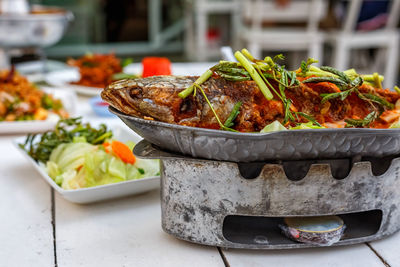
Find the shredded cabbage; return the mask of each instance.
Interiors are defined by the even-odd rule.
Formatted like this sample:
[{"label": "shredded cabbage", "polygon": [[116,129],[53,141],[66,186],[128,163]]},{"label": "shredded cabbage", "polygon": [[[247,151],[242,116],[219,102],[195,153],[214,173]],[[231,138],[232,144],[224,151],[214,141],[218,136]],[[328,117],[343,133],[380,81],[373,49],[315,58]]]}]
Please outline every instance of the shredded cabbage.
[{"label": "shredded cabbage", "polygon": [[275,120],[275,121],[265,126],[260,132],[260,133],[273,132],[278,131],[287,130],[279,121]]},{"label": "shredded cabbage", "polygon": [[388,128],[400,128],[400,120],[397,121],[391,124],[392,125]]},{"label": "shredded cabbage", "polygon": [[[75,189],[95,186],[148,177],[159,175],[159,160],[153,160],[136,159],[135,164],[129,164],[124,162],[113,153],[107,153],[101,145],[93,145],[86,142],[85,138],[75,138],[72,143],[62,144],[58,145],[52,152],[49,160],[46,164],[46,170],[49,176],[59,185],[64,189]],[[126,145],[133,149],[135,143],[127,142]]]},{"label": "shredded cabbage", "polygon": [[325,127],[316,125],[311,122],[306,122],[308,123],[302,123],[298,125],[295,127],[291,127],[290,130],[303,129],[322,129],[327,127]]}]

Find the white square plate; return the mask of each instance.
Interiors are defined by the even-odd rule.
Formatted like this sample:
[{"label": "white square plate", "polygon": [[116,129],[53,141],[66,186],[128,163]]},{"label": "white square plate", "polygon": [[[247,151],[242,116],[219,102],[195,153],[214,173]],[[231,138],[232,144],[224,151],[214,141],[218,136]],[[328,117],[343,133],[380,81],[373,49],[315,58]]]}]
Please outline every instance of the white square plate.
[{"label": "white square plate", "polygon": [[[61,195],[68,201],[76,203],[90,203],[115,198],[138,194],[155,189],[159,188],[160,182],[160,176],[149,177],[136,180],[132,180],[100,186],[79,189],[69,190],[64,190],[53,181],[42,167],[34,160],[30,157],[26,151],[19,147],[19,143],[24,143],[26,137],[21,137],[14,140],[14,144],[20,151],[30,162],[33,166],[50,185]],[[125,126],[120,124],[106,126],[113,130],[114,138],[122,142],[131,141],[138,143],[142,138],[129,129]],[[96,125],[96,123],[91,123],[92,125]]]},{"label": "white square plate", "polygon": [[[59,119],[58,115],[52,114],[48,119],[44,120],[17,121],[6,122],[4,121],[0,122],[0,134],[30,133],[42,132],[53,129]],[[53,95],[56,99],[60,99],[62,102],[66,111],[69,113],[70,117],[75,117],[77,108],[76,106],[77,100],[76,94],[74,91],[66,89],[57,89],[46,87],[41,89],[46,92]]]}]

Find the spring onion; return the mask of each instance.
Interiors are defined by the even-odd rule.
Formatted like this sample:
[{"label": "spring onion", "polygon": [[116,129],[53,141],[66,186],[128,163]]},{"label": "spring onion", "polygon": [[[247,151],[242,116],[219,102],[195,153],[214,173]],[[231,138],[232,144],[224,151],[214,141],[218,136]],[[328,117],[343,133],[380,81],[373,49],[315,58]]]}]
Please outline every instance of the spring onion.
[{"label": "spring onion", "polygon": [[182,98],[185,98],[189,96],[194,90],[196,85],[200,85],[207,81],[212,75],[214,73],[210,70],[208,70],[200,76],[193,84],[184,90],[179,93],[178,96]]},{"label": "spring onion", "polygon": [[241,52],[238,51],[234,53],[235,57],[242,65],[248,72],[252,78],[256,83],[263,94],[267,100],[271,100],[273,97],[272,93],[270,91],[260,76],[252,65]]}]

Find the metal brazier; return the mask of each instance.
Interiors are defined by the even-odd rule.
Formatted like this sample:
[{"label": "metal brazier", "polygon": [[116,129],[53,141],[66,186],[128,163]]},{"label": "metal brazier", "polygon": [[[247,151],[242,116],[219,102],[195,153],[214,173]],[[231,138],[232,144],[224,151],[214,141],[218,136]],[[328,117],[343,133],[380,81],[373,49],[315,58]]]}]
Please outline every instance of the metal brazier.
[{"label": "metal brazier", "polygon": [[[161,188],[162,226],[165,231],[177,238],[201,244],[233,248],[278,249],[309,247],[314,245],[297,243],[288,239],[281,234],[278,227],[284,217],[295,216],[305,216],[338,215],[344,220],[347,227],[343,237],[336,245],[346,245],[375,240],[391,234],[399,230],[400,214],[398,207],[400,196],[400,158],[384,159],[392,163],[387,168],[374,159],[354,163],[351,159],[304,162],[299,165],[292,165],[300,162],[250,163],[238,163],[197,159],[171,154],[158,149],[146,141],[142,141],[134,148],[134,153],[140,157],[161,159]],[[348,163],[348,173],[339,172],[346,169]]]}]

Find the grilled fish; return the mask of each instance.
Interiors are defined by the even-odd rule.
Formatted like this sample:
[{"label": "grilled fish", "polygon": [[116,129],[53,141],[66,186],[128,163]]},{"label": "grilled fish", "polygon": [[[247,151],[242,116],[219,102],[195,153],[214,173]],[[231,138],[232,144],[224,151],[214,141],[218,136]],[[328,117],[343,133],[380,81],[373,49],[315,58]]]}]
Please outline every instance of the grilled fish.
[{"label": "grilled fish", "polygon": [[[116,109],[126,114],[142,118],[189,126],[216,129],[221,128],[217,121],[204,96],[198,91],[194,94],[182,100],[177,94],[194,83],[197,77],[181,76],[152,76],[154,77],[122,80],[112,83],[102,91],[101,95],[103,99]],[[201,86],[222,123],[228,118],[233,108],[238,101],[242,102],[239,115],[235,119],[233,128],[239,131],[246,132],[260,131],[268,124],[276,120],[283,122],[285,115],[284,107],[281,100],[275,95],[273,100],[267,100],[261,92],[254,81],[231,81],[218,77],[212,77]],[[363,118],[373,111],[373,107],[368,101],[363,101],[353,93],[343,101],[339,99],[333,99],[322,104],[320,95],[324,93],[332,93],[338,90],[334,85],[326,82],[314,84],[304,84],[300,82],[298,86],[290,87],[285,90],[286,97],[292,101],[291,110],[304,113],[314,117],[320,123],[328,127],[342,127],[345,118]],[[397,93],[381,89],[376,89],[368,85],[362,85],[359,91],[373,93],[378,96],[393,104],[400,98]],[[379,119],[369,127],[384,128],[389,127]],[[308,122],[304,118],[299,117],[297,122]],[[277,84],[271,81],[273,87],[278,88]]]}]

